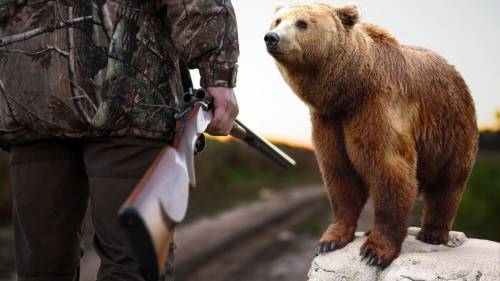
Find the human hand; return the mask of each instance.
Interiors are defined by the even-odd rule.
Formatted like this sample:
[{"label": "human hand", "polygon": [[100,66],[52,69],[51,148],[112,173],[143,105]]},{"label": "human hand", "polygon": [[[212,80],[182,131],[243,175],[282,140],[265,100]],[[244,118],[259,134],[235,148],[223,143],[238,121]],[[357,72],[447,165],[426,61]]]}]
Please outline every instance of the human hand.
[{"label": "human hand", "polygon": [[216,87],[208,87],[207,90],[209,94],[213,97],[214,101],[214,116],[207,129],[207,133],[216,136],[228,136],[233,126],[234,121],[239,113],[239,109],[234,92],[232,88]]}]

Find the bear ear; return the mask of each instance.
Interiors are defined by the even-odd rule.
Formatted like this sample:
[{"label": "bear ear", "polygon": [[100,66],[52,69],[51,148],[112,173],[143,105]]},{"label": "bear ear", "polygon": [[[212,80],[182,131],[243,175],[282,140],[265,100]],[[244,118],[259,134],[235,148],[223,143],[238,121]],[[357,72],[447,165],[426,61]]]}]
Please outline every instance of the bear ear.
[{"label": "bear ear", "polygon": [[286,4],[282,3],[278,3],[275,7],[274,13],[275,11],[275,13],[277,12],[286,6]]},{"label": "bear ear", "polygon": [[354,3],[355,4],[349,4],[345,6],[337,8],[337,12],[340,19],[345,26],[350,27],[354,26],[355,24],[359,22],[360,14],[360,10],[359,5]]}]

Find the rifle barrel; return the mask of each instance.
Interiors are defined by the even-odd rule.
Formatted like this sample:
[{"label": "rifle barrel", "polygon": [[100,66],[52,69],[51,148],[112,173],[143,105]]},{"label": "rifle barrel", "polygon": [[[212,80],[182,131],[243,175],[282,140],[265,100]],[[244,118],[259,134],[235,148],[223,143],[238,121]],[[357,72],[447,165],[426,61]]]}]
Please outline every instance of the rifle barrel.
[{"label": "rifle barrel", "polygon": [[230,134],[234,137],[238,139],[267,156],[284,168],[288,169],[296,166],[296,162],[290,157],[283,152],[273,144],[258,135],[251,130],[241,122],[239,120],[235,120],[235,122]]}]

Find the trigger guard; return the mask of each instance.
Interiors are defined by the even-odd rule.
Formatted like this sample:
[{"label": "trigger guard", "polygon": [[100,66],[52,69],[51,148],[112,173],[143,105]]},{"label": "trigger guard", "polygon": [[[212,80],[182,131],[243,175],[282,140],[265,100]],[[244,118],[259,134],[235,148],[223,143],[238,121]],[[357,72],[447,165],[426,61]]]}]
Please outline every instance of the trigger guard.
[{"label": "trigger guard", "polygon": [[206,139],[204,134],[201,134],[197,139],[195,142],[194,149],[194,153],[195,157],[197,155],[203,151],[206,145]]}]

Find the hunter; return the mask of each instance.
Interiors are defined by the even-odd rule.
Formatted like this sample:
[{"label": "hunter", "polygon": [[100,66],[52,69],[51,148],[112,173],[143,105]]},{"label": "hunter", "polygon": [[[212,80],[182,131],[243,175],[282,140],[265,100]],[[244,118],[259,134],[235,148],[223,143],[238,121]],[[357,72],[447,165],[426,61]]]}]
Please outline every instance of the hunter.
[{"label": "hunter", "polygon": [[200,83],[214,98],[214,118],[207,131],[214,135],[228,135],[239,109],[234,94],[239,51],[235,13],[230,0],[153,0],[0,0],[0,146],[11,152],[11,171],[14,200],[15,249],[18,281],[78,281],[83,223],[89,200],[91,217],[95,230],[94,247],[101,261],[96,280],[142,280],[117,222],[117,211],[163,146],[172,141],[175,128],[175,113],[180,110],[184,90],[190,86],[189,69],[198,69],[201,77]]}]

